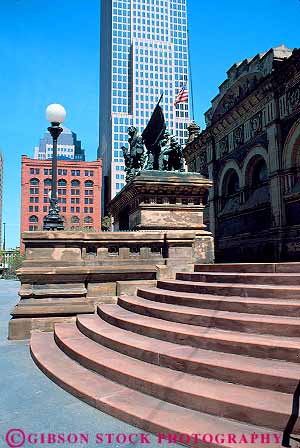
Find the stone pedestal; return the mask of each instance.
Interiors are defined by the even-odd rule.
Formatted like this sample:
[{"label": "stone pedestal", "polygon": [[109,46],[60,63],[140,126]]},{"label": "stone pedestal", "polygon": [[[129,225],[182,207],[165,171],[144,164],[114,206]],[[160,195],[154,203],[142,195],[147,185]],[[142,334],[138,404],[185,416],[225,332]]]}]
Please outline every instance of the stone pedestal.
[{"label": "stone pedestal", "polygon": [[204,204],[208,189],[212,185],[211,181],[197,173],[183,173],[160,171],[140,171],[140,173],[132,179],[115,198],[111,201],[110,208],[111,213],[114,219],[114,230],[204,230],[206,226],[203,223],[203,216]]}]

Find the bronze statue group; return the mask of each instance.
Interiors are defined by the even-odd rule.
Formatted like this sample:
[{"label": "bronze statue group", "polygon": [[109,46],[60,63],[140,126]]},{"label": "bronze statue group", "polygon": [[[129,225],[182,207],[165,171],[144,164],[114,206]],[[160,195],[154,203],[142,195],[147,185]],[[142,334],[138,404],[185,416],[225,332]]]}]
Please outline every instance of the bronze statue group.
[{"label": "bronze statue group", "polygon": [[138,134],[137,130],[133,125],[128,128],[129,139],[128,137],[129,149],[124,146],[122,148],[125,162],[126,182],[128,182],[141,170],[177,171],[181,172],[185,171],[182,149],[175,136],[173,136],[165,129],[154,143],[145,147],[145,143],[143,137]]}]

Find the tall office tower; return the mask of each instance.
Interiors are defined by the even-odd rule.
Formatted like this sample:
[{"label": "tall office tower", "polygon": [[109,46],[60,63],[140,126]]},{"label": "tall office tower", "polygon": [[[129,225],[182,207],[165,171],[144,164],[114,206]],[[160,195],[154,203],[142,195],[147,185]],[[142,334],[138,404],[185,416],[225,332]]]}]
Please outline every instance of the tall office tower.
[{"label": "tall office tower", "polygon": [[[59,138],[57,147],[58,159],[65,160],[70,160],[85,161],[85,151],[81,147],[81,141],[77,140],[77,135],[66,127],[63,127],[63,131]],[[52,155],[53,147],[52,138],[49,132],[46,132],[44,136],[40,141],[39,146],[35,147],[34,152],[34,159],[45,160],[52,159]]]},{"label": "tall office tower", "polygon": [[3,197],[3,180],[4,162],[3,155],[1,151],[0,152],[0,241],[1,249],[3,246],[3,236],[4,238],[3,231],[2,217]]},{"label": "tall office tower", "polygon": [[162,93],[163,97],[161,104],[164,111],[168,129],[177,136],[182,144],[186,142],[189,119],[189,102],[174,106],[175,98],[182,87],[188,87],[188,48],[186,0],[102,0],[101,11],[101,42],[100,101],[100,135],[98,155],[103,158],[104,198],[105,205],[124,185],[124,164],[121,147],[127,144],[127,129],[130,124],[136,126],[140,132],[144,129]]}]

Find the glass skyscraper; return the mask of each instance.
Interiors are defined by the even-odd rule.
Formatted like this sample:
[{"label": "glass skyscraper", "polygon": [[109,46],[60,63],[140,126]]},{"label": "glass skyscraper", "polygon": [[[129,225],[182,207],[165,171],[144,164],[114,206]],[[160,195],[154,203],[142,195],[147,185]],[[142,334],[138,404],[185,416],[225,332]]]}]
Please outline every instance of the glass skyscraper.
[{"label": "glass skyscraper", "polygon": [[[81,148],[81,141],[77,139],[77,135],[66,127],[63,127],[63,131],[59,137],[57,147],[57,153],[58,159],[65,160],[70,160],[85,161],[85,150]],[[53,140],[48,130],[40,141],[39,146],[35,147],[34,152],[34,159],[45,160],[52,159],[53,149]]]},{"label": "glass skyscraper", "polygon": [[175,97],[181,88],[188,85],[188,45],[186,0],[102,0],[101,9],[101,55],[100,78],[100,127],[99,156],[103,158],[103,172],[105,196],[104,200],[105,204],[118,193],[125,183],[124,164],[121,147],[128,146],[127,128],[131,125],[136,126],[139,132],[143,131],[162,93],[163,97],[161,102],[168,129],[177,136],[181,144],[185,144],[187,137],[187,127],[189,123],[189,103],[182,103],[174,106]]}]

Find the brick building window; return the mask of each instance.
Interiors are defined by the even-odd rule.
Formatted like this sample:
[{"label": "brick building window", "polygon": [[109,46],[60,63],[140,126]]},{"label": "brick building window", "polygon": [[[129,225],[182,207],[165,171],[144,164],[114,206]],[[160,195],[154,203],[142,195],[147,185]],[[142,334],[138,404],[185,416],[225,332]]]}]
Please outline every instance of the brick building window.
[{"label": "brick building window", "polygon": [[93,198],[84,198],[84,203],[87,204],[93,204]]},{"label": "brick building window", "polygon": [[38,226],[36,225],[29,225],[29,231],[37,231],[38,230]]},{"label": "brick building window", "polygon": [[39,194],[39,188],[37,188],[31,187],[30,189],[30,193],[31,195],[35,194]]},{"label": "brick building window", "polygon": [[86,180],[88,181],[85,181],[85,187],[90,188],[94,186],[94,182],[90,180]]},{"label": "brick building window", "polygon": [[47,212],[48,208],[47,206],[43,206],[43,212]]},{"label": "brick building window", "polygon": [[71,204],[79,204],[80,202],[80,198],[71,198]]},{"label": "brick building window", "polygon": [[89,210],[90,213],[93,213],[93,207],[90,207]]},{"label": "brick building window", "polygon": [[79,221],[80,221],[78,216],[72,216],[71,219],[71,223],[79,223]]},{"label": "brick building window", "polygon": [[31,217],[30,215],[29,222],[32,223],[37,223],[38,221],[38,217],[34,215],[32,215]]},{"label": "brick building window", "polygon": [[50,180],[52,179],[48,178],[44,180],[44,185],[47,186],[51,186],[52,181]]},{"label": "brick building window", "polygon": [[58,182],[58,186],[64,186],[62,187],[67,186],[67,181],[64,179],[59,179]]},{"label": "brick building window", "polygon": [[39,180],[37,178],[34,178],[30,179],[30,185],[39,185]]},{"label": "brick building window", "polygon": [[66,176],[67,174],[67,170],[65,169],[58,169],[58,175],[61,175]]},{"label": "brick building window", "polygon": [[84,223],[93,223],[93,218],[90,216],[86,216],[84,219]]},{"label": "brick building window", "polygon": [[78,180],[72,180],[71,183],[72,188],[73,187],[77,187],[80,186],[80,181]]},{"label": "brick building window", "polygon": [[91,195],[92,197],[93,193],[93,190],[85,190],[85,196],[87,196]]},{"label": "brick building window", "polygon": [[85,170],[85,175],[86,177],[91,176],[91,177],[94,176],[94,171],[93,170],[87,171],[89,170]]},{"label": "brick building window", "polygon": [[80,170],[71,170],[71,175],[74,176],[80,176]]},{"label": "brick building window", "polygon": [[80,190],[78,189],[71,189],[71,195],[80,195]]},{"label": "brick building window", "polygon": [[40,169],[38,168],[30,168],[30,174],[40,174]]},{"label": "brick building window", "polygon": [[58,189],[58,194],[61,195],[66,195],[66,189]]}]

